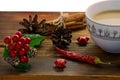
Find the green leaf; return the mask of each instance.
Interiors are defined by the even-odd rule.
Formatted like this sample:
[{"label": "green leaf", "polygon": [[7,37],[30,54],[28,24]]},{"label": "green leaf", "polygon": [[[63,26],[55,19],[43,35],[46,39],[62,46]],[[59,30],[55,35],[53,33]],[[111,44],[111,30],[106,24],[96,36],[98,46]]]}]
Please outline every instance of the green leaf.
[{"label": "green leaf", "polygon": [[24,72],[29,71],[31,65],[28,63],[19,63],[19,65],[13,67],[18,71],[26,71]]},{"label": "green leaf", "polygon": [[9,52],[8,45],[5,45],[3,55],[2,56],[3,58],[7,58],[9,56]]},{"label": "green leaf", "polygon": [[31,38],[30,46],[32,47],[41,45],[41,43],[45,38],[46,37],[38,34],[26,34],[22,37],[27,37]]}]

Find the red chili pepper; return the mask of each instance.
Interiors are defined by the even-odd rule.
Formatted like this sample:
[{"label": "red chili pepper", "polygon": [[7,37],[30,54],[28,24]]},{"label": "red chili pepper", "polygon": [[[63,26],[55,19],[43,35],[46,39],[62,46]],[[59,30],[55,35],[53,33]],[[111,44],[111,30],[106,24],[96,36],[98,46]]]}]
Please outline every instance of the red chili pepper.
[{"label": "red chili pepper", "polygon": [[109,62],[101,62],[103,61],[99,60],[101,59],[96,56],[91,56],[87,55],[74,52],[70,51],[67,51],[59,48],[55,46],[55,48],[59,53],[68,58],[73,59],[80,61],[81,61],[91,64],[112,64]]}]

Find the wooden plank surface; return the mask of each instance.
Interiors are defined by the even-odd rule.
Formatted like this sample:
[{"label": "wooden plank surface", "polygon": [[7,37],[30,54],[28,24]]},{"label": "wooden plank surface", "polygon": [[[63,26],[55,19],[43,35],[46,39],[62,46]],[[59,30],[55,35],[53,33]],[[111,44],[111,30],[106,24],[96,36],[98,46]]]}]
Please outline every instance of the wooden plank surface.
[{"label": "wooden plank surface", "polygon": [[[108,79],[110,80],[114,79],[119,80],[120,78],[120,54],[112,54],[105,52],[98,47],[92,40],[91,37],[87,46],[79,46],[76,39],[77,37],[82,35],[90,37],[90,36],[88,30],[86,29],[84,29],[82,30],[73,31],[72,36],[73,34],[72,42],[68,50],[77,52],[89,55],[94,55],[99,57],[104,61],[109,61],[113,64],[111,65],[99,65],[99,66],[87,64],[87,63],[80,62],[73,60],[67,59],[67,63],[66,68],[62,69],[58,69],[54,68],[54,66],[53,62],[58,58],[62,57],[62,55],[61,55],[56,51],[54,49],[49,36],[48,35],[44,41],[43,41],[41,46],[37,47],[39,53],[38,53],[37,57],[34,58],[30,60],[30,63],[32,66],[30,71],[23,73],[25,72],[17,72],[15,69],[2,59],[3,47],[0,47],[0,79],[4,80],[13,79],[15,80],[22,79],[24,80],[33,78],[37,79],[50,80],[63,80],[61,79],[70,80],[76,79],[91,80],[104,80]],[[23,18],[29,18],[27,17],[31,14],[32,15],[38,14],[40,20],[44,18],[48,19],[46,20],[51,20],[56,18],[61,14],[58,12],[0,12],[0,44],[3,44],[3,40],[4,36],[14,34],[18,29],[22,27],[19,23]],[[16,77],[17,76],[19,77]]]}]

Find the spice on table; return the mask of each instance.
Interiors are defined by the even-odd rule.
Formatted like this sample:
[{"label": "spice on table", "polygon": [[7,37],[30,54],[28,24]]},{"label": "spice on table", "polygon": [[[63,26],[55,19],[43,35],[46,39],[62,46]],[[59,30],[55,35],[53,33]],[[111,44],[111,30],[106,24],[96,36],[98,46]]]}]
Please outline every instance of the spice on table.
[{"label": "spice on table", "polygon": [[[64,21],[64,22],[66,26],[66,28],[67,28],[73,31],[76,30],[80,30],[86,28],[86,27],[85,13],[84,12],[80,12],[78,13],[73,13],[71,14],[67,13],[63,13]],[[59,22],[60,18],[59,16],[57,19],[52,20],[45,22],[51,25],[50,26],[49,29],[50,27],[49,31],[50,30],[49,32],[52,32],[56,27],[54,23],[57,22]]]},{"label": "spice on table", "polygon": [[77,38],[78,44],[79,44],[84,46],[88,44],[88,42],[89,38],[85,36],[80,36]]},{"label": "spice on table", "polygon": [[73,59],[84,62],[91,64],[112,64],[109,62],[102,62],[99,57],[95,56],[91,56],[83,54],[70,51],[67,51],[59,48],[55,46],[55,49],[61,54],[65,57],[72,59]]},{"label": "spice on table", "polygon": [[63,68],[67,66],[66,65],[67,61],[66,60],[62,58],[58,58],[58,59],[54,61],[55,67],[59,68]]}]

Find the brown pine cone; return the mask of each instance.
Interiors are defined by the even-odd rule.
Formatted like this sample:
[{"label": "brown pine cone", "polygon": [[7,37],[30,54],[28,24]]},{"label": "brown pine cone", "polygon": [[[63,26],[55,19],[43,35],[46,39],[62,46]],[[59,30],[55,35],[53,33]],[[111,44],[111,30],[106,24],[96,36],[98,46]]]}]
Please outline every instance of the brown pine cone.
[{"label": "brown pine cone", "polygon": [[17,66],[20,62],[19,58],[17,57],[14,58],[8,57],[4,59],[6,60],[6,61],[13,66]]},{"label": "brown pine cone", "polygon": [[19,23],[20,24],[22,25],[26,28],[24,29],[19,29],[19,31],[20,31],[24,34],[29,33],[30,34],[34,33],[35,34],[47,35],[48,33],[49,24],[46,23],[46,19],[41,20],[43,21],[38,22],[38,15],[35,15],[33,19],[32,18],[31,14],[29,17],[29,20],[25,19],[22,19],[24,20]]},{"label": "brown pine cone", "polygon": [[30,58],[35,57],[36,56],[38,52],[36,48],[31,48],[26,54],[27,57]]},{"label": "brown pine cone", "polygon": [[51,35],[51,37],[53,45],[58,46],[56,47],[63,48],[61,49],[67,48],[68,45],[70,45],[72,36],[71,32],[72,31],[66,28],[65,29],[63,25],[62,27],[59,27],[54,30]]}]

